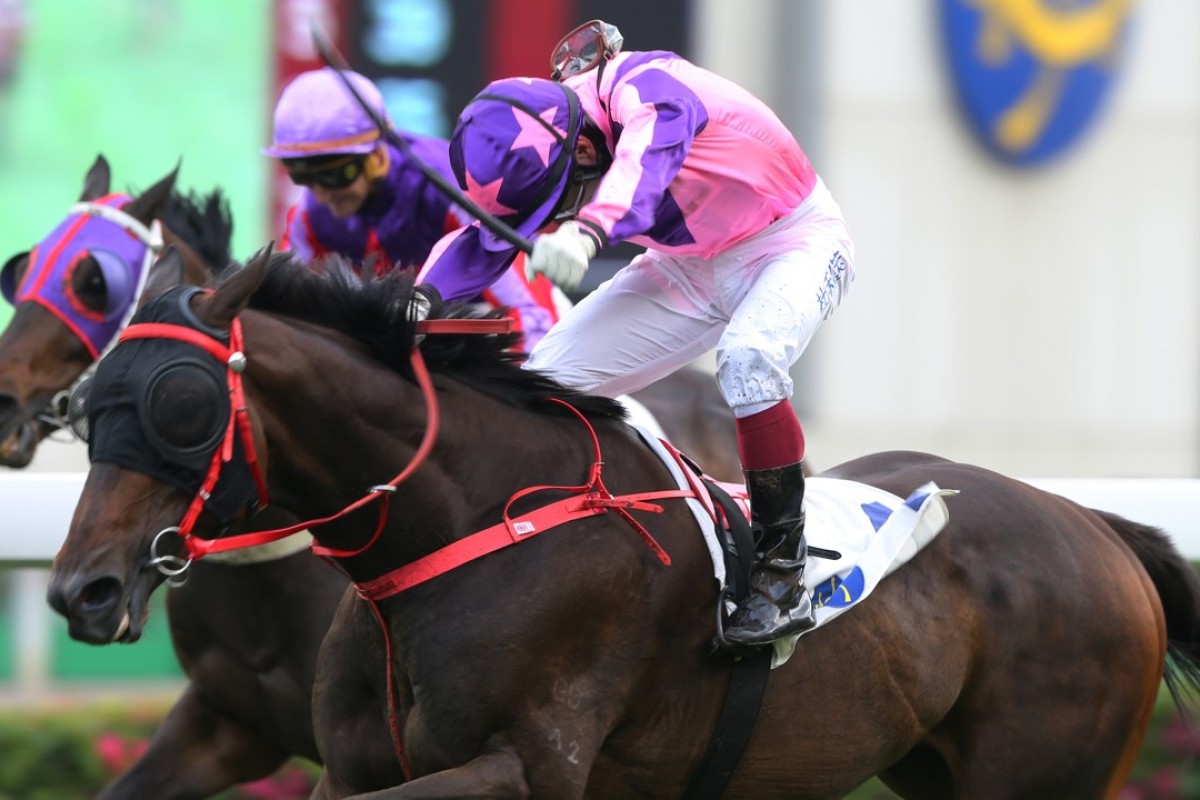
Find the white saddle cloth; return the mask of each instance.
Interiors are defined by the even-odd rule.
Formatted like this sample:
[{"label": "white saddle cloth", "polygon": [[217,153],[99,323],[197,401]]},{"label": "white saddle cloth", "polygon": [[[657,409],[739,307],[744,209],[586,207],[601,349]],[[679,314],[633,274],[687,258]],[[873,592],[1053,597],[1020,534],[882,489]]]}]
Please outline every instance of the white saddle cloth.
[{"label": "white saddle cloth", "polygon": [[[805,499],[806,520],[805,533],[809,545],[839,552],[842,558],[833,560],[808,556],[804,582],[812,593],[817,629],[866,599],[882,579],[911,559],[944,528],[950,517],[943,497],[958,493],[929,482],[916,489],[905,499],[875,487],[849,480],[814,477],[806,479]],[[714,520],[703,502],[689,499],[688,503],[703,532],[714,566],[714,575],[722,590],[726,579],[722,545],[717,540]],[[645,441],[660,457],[683,489],[690,484],[673,456],[651,432],[637,428]],[[784,663],[792,654],[799,634],[776,641],[772,668]],[[747,509],[747,491],[722,484]]]}]

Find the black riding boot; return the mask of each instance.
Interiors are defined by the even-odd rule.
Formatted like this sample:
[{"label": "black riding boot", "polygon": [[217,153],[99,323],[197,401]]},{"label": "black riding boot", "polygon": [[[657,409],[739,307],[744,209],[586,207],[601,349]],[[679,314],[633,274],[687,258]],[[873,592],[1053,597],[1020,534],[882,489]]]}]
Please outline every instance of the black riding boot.
[{"label": "black riding boot", "polygon": [[745,472],[750,497],[753,525],[762,530],[759,559],[752,569],[749,596],[735,612],[724,631],[725,640],[744,646],[766,644],[782,637],[807,631],[816,625],[811,600],[803,581],[807,550],[804,532],[805,517],[802,504],[805,485],[801,462],[768,470],[749,470]]}]

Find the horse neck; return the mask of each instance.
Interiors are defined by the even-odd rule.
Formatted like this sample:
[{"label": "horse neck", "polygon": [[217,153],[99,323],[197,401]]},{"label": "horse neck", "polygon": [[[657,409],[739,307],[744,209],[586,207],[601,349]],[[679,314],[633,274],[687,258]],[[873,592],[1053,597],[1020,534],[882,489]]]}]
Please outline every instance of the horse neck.
[{"label": "horse neck", "polygon": [[[304,520],[326,517],[364,496],[370,487],[390,481],[411,462],[426,428],[427,412],[419,387],[364,354],[337,333],[252,312],[243,315],[249,366],[244,376],[252,412],[261,424],[267,441],[267,481],[272,501]],[[372,577],[384,569],[412,561],[465,534],[494,523],[497,504],[531,481],[521,464],[534,462],[535,437],[519,434],[529,424],[527,416],[501,402],[459,384],[451,395],[439,394],[441,422],[436,444],[430,456],[390,498],[387,531],[365,555],[342,562],[349,573]],[[377,502],[343,519],[312,530],[320,544],[337,549],[353,549],[365,543],[379,522]],[[504,446],[488,446],[486,437],[504,433]]]}]

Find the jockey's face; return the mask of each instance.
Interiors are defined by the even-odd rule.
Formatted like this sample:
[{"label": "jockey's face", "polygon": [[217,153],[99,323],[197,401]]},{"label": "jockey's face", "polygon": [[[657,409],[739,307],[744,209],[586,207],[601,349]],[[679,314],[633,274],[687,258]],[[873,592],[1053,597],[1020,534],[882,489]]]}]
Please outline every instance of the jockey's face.
[{"label": "jockey's face", "polygon": [[386,148],[381,143],[370,153],[364,156],[355,155],[333,156],[306,163],[297,160],[284,162],[294,183],[308,188],[318,203],[325,207],[337,218],[346,218],[358,212],[371,192],[373,179],[384,176],[388,169],[388,156]]},{"label": "jockey's face", "polygon": [[[555,218],[556,223],[575,217],[579,210],[593,198],[603,174],[590,169],[600,164],[599,157],[593,142],[585,136],[581,136],[575,149],[576,180],[572,181],[568,187],[560,211]],[[588,178],[578,179],[581,174],[589,174]]]},{"label": "jockey's face", "polygon": [[317,202],[329,210],[336,218],[346,218],[358,212],[365,202],[370,192],[371,186],[366,174],[362,174],[349,184],[343,187],[335,189],[327,188],[318,184],[313,184],[309,188]]}]

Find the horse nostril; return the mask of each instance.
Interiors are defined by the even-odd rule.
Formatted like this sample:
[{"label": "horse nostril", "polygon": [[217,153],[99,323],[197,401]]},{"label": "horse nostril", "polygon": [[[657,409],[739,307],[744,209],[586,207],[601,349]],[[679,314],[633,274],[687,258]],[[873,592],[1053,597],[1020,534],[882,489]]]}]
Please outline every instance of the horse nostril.
[{"label": "horse nostril", "polygon": [[68,619],[77,614],[88,616],[104,614],[111,610],[121,599],[121,582],[115,578],[98,578],[87,583],[78,591],[73,591],[66,584],[55,581],[51,582],[50,589],[46,594],[46,600],[54,610]]},{"label": "horse nostril", "polygon": [[119,601],[121,589],[121,583],[115,578],[107,577],[95,580],[84,586],[77,596],[75,604],[77,610],[85,614],[95,614],[104,612],[108,610]]}]

